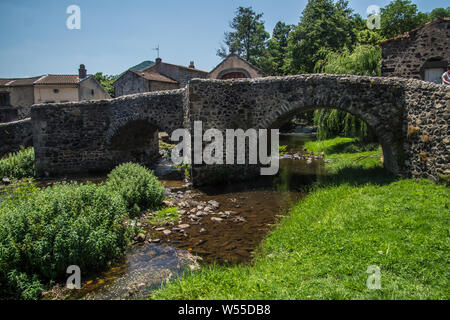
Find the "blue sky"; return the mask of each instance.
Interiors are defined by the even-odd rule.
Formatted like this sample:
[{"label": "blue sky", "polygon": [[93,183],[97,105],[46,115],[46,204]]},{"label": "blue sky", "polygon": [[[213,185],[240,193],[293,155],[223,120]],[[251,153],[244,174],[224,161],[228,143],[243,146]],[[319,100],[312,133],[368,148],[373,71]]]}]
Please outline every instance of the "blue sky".
[{"label": "blue sky", "polygon": [[[267,31],[271,32],[277,20],[296,25],[307,0],[245,0],[131,0],[127,1],[99,0],[0,0],[0,11],[1,48],[0,53],[0,77],[20,77],[40,75],[48,73],[61,74],[75,74],[80,63],[85,63],[89,73],[102,72],[106,74],[117,74],[138,63],[156,58],[156,51],[151,50],[159,44],[163,61],[187,66],[190,60],[194,60],[197,68],[209,71],[221,60],[216,55],[216,51],[220,44],[237,7],[242,6],[252,6],[256,12],[263,12]],[[70,30],[66,29],[67,6],[77,4],[81,9],[81,30]],[[366,17],[366,8],[370,5],[386,6],[390,0],[350,0],[350,6],[357,12]],[[448,1],[436,0],[415,0],[421,11],[428,12],[437,7],[445,7],[450,5]]]}]

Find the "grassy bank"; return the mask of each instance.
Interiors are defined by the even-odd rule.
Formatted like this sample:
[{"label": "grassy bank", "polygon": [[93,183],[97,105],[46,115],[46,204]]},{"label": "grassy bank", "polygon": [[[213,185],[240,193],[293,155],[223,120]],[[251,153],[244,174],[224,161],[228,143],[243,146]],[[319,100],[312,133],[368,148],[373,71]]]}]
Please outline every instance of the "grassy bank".
[{"label": "grassy bank", "polygon": [[[353,141],[336,139],[332,141],[307,144],[307,148],[316,152],[324,152],[332,162],[327,165],[330,171],[330,177],[324,181],[308,196],[294,207],[262,243],[260,253],[251,265],[227,266],[206,266],[201,271],[189,272],[183,277],[170,283],[152,295],[152,299],[446,299],[450,298],[449,285],[450,271],[449,219],[450,193],[448,188],[425,181],[403,180],[396,181],[382,169],[379,149],[363,150]],[[366,283],[370,274],[366,273],[369,266],[377,265],[381,271],[381,290],[369,290]]]}]

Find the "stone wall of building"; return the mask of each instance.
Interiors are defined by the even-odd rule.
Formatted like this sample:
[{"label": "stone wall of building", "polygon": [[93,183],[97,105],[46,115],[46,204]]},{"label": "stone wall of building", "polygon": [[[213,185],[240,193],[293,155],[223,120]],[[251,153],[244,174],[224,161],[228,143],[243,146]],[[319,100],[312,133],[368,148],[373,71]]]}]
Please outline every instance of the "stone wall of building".
[{"label": "stone wall of building", "polygon": [[163,82],[150,81],[149,83],[149,87],[151,92],[156,91],[174,90],[179,88],[180,87],[179,84]]},{"label": "stone wall of building", "polygon": [[440,68],[445,69],[450,62],[450,53],[448,48],[450,48],[450,19],[437,19],[421,28],[411,31],[406,35],[400,36],[382,43],[382,66],[381,68],[382,76],[389,77],[398,77],[419,79],[424,81],[425,71],[426,68]]},{"label": "stone wall of building", "polygon": [[26,119],[24,120],[15,121],[7,123],[0,123],[0,158],[10,153],[14,152],[19,151],[21,146],[26,147],[32,146],[32,128],[31,119]]},{"label": "stone wall of building", "polygon": [[78,97],[78,101],[91,100],[95,100],[110,99],[110,96],[96,78],[92,76],[83,81],[79,82]]},{"label": "stone wall of building", "polygon": [[19,86],[1,87],[0,92],[9,92],[10,96],[10,105],[13,107],[29,107],[34,104],[34,89],[33,85],[29,85],[25,86]]},{"label": "stone wall of building", "polygon": [[0,107],[0,123],[4,123],[18,120],[19,118],[19,109],[17,108],[6,106],[8,107]]},{"label": "stone wall of building", "polygon": [[139,76],[135,73],[129,70],[114,82],[115,94],[116,97],[119,97],[132,94],[149,92],[149,88],[148,81],[142,77]]},{"label": "stone wall of building", "polygon": [[168,132],[182,127],[185,101],[184,90],[169,91],[132,95],[111,100],[104,100],[73,103],[32,106],[32,123],[37,169],[39,174],[45,176],[56,176],[68,174],[89,173],[101,173],[108,172],[118,164],[130,161],[147,164],[158,154],[157,130]]}]

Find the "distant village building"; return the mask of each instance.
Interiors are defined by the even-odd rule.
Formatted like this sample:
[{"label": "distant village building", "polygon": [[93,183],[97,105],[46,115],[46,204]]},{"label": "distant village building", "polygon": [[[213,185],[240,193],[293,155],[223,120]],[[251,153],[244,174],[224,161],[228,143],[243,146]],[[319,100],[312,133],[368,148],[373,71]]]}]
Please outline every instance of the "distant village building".
[{"label": "distant village building", "polygon": [[389,77],[398,77],[411,78],[438,83],[442,83],[441,77],[446,70],[450,61],[450,19],[446,18],[438,18],[430,22],[405,34],[396,37],[385,41],[381,44],[382,50],[382,65],[381,70],[382,76]]},{"label": "distant village building", "polygon": [[96,78],[92,75],[88,75],[84,65],[80,65],[79,74],[77,75],[47,75],[41,78],[34,83],[34,104],[45,103],[58,103],[78,101],[109,99],[110,96]]},{"label": "distant village building", "polygon": [[84,65],[80,65],[79,72],[77,75],[47,75],[28,78],[0,79],[0,122],[6,122],[24,118],[30,116],[30,109],[33,104],[70,102],[88,100],[110,99],[109,95],[103,87],[93,75],[88,75]]},{"label": "distant village building", "polygon": [[193,60],[188,67],[162,62],[162,59],[158,58],[155,64],[141,71],[130,69],[120,76],[114,83],[115,93],[116,97],[133,94],[140,93],[184,88],[191,79],[198,78],[206,78],[208,74],[207,72],[195,68]]},{"label": "distant village building", "polygon": [[43,76],[37,76],[39,77],[8,79],[0,79],[0,123],[12,121],[25,118],[29,116],[31,107],[34,103],[34,83]]},{"label": "distant village building", "polygon": [[254,78],[263,77],[263,72],[258,68],[251,64],[247,61],[235,54],[232,54],[227,57],[217,66],[208,74],[208,78],[213,79],[225,80],[229,79],[250,78]]}]

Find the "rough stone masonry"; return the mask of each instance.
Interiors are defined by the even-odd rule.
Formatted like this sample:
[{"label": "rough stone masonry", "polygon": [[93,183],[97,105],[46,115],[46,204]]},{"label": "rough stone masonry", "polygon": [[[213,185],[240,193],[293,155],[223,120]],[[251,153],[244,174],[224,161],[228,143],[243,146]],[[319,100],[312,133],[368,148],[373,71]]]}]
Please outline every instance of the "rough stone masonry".
[{"label": "rough stone masonry", "polygon": [[[193,121],[202,121],[204,131],[212,127],[222,131],[226,129],[262,129],[277,128],[296,114],[320,108],[334,108],[348,112],[361,118],[374,130],[383,149],[386,168],[395,174],[407,177],[425,177],[435,180],[450,174],[449,159],[450,149],[448,124],[450,111],[450,88],[417,80],[408,79],[314,74],[285,77],[274,77],[223,81],[195,79],[184,89],[127,96],[118,99],[53,105],[37,105],[32,108],[32,123],[37,169],[40,175],[59,175],[98,172],[107,172],[120,162],[133,161],[149,164],[158,152],[157,131],[171,132],[179,128],[193,129]],[[201,165],[192,167],[192,178],[195,185],[214,183],[219,176],[226,175],[229,180],[249,179],[258,171],[250,166]]]}]

